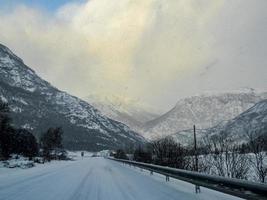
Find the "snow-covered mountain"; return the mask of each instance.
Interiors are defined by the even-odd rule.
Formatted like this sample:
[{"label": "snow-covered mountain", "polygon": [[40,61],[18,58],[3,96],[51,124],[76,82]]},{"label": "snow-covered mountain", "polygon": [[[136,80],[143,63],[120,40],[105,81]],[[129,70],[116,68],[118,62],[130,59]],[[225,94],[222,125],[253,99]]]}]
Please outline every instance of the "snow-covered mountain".
[{"label": "snow-covered mountain", "polygon": [[224,134],[226,136],[239,143],[246,142],[251,134],[255,137],[262,135],[266,135],[267,137],[267,99],[265,99],[256,104],[252,107],[238,116],[231,120],[230,120],[222,125],[220,124],[212,128],[207,130],[207,134],[212,135]]},{"label": "snow-covered mountain", "polygon": [[221,122],[229,120],[237,116],[246,110],[251,107],[256,103],[262,100],[267,98],[267,92],[256,92],[252,90],[244,90],[246,91],[231,92],[223,93],[214,95],[210,94],[195,96],[179,100],[174,108],[165,114],[154,120],[147,122],[143,127],[143,135],[147,138],[158,138],[166,136],[185,130],[191,129],[194,124],[196,125],[198,129],[204,129],[212,127],[216,125]]},{"label": "snow-covered mountain", "polygon": [[[167,136],[167,138],[171,138],[175,140],[174,141],[180,144],[185,147],[190,146],[192,147],[194,143],[193,144],[194,140],[193,129],[189,129],[181,131],[180,131],[174,134]],[[202,141],[202,137],[203,139],[207,134],[207,130],[205,129],[196,129],[196,137],[199,144],[199,141]]]},{"label": "snow-covered mountain", "polygon": [[43,132],[50,127],[57,126],[61,126],[64,131],[64,146],[70,149],[86,149],[91,150],[112,149],[132,145],[137,145],[145,141],[143,137],[133,131],[127,126],[122,123],[115,121],[104,116],[95,108],[86,102],[65,92],[61,91],[54,87],[49,83],[39,77],[34,71],[24,64],[22,60],[13,53],[6,47],[0,44],[0,98],[9,103],[12,113],[13,122],[16,127],[23,127],[32,131],[38,137]]},{"label": "snow-covered mountain", "polygon": [[101,113],[110,118],[123,123],[127,125],[133,130],[139,132],[141,131],[141,127],[147,122],[152,120],[160,116],[160,111],[157,111],[152,108],[149,108],[149,106],[141,104],[139,101],[123,97],[121,97],[114,95],[110,97],[106,96],[107,97],[100,97],[96,95],[91,95],[84,98],[85,101],[92,105],[100,111]]},{"label": "snow-covered mountain", "polygon": [[[236,117],[227,121],[223,121],[213,127],[205,129],[196,129],[196,135],[199,142],[206,136],[210,137],[219,135],[223,134],[225,138],[226,137],[230,139],[234,143],[239,143],[239,144],[248,142],[249,136],[251,135],[255,138],[263,135],[267,136],[267,99],[265,99],[256,104],[247,110]],[[180,131],[167,137],[172,137],[176,142],[184,145],[185,146],[189,146],[193,144],[193,129],[187,129],[189,130]]]}]

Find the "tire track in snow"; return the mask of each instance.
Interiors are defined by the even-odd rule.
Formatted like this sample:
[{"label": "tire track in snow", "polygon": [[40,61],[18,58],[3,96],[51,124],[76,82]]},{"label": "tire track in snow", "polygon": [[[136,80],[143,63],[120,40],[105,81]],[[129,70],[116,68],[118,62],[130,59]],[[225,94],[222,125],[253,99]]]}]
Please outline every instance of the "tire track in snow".
[{"label": "tire track in snow", "polygon": [[92,173],[93,169],[91,167],[80,183],[76,188],[74,192],[69,199],[70,200],[78,200],[83,198],[82,195],[83,193],[81,192],[85,189],[86,185],[87,180],[88,182],[89,177]]}]

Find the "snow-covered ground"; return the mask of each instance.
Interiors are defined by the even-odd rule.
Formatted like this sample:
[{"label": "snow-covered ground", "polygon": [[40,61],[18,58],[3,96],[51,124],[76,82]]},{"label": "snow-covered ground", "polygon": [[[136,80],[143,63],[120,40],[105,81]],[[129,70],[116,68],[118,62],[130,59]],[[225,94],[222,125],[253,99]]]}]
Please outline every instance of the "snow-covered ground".
[{"label": "snow-covered ground", "polygon": [[191,184],[173,179],[170,179],[170,182],[165,182],[165,177],[158,174],[150,175],[147,171],[136,168],[130,167],[114,161],[99,157],[86,157],[82,160],[78,159],[75,161],[55,161],[27,169],[15,168],[16,169],[0,168],[0,200],[90,200],[154,200],[180,199],[185,200],[197,199],[208,200],[239,199],[239,198],[214,191],[205,188],[201,188],[201,194],[194,194],[195,187]]},{"label": "snow-covered ground", "polygon": [[68,157],[72,159],[76,160],[81,158],[81,153],[83,152],[84,154],[85,159],[86,157],[90,157],[94,154],[93,152],[83,151],[67,151]]},{"label": "snow-covered ground", "polygon": [[[10,168],[22,168],[24,169],[34,167],[35,165],[34,161],[30,161],[28,158],[18,155],[12,155],[10,159],[5,161],[0,161],[0,171],[1,173],[1,168],[5,167]],[[38,159],[37,157],[36,159]]]}]

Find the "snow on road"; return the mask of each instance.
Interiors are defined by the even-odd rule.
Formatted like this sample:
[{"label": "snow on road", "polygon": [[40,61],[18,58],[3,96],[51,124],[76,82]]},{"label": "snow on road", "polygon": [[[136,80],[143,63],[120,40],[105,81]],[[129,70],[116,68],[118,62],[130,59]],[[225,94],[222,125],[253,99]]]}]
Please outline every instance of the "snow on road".
[{"label": "snow on road", "polygon": [[201,188],[201,194],[194,194],[194,186],[188,183],[170,178],[170,182],[165,182],[165,178],[158,174],[151,175],[146,171],[141,171],[140,169],[126,166],[118,162],[102,158],[86,158],[82,160],[72,161],[53,162],[49,164],[42,165],[29,169],[0,169],[0,200],[89,200],[170,200],[193,200],[191,199],[220,200],[226,199],[234,200],[239,198],[231,196],[204,188]]}]

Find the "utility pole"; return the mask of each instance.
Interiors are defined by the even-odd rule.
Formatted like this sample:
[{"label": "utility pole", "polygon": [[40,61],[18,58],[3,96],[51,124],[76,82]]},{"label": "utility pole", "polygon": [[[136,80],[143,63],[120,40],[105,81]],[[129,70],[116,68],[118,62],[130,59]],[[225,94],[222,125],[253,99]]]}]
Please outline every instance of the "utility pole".
[{"label": "utility pole", "polygon": [[193,128],[194,132],[194,148],[195,162],[195,171],[198,172],[198,161],[197,148],[196,133],[196,127],[194,124]]},{"label": "utility pole", "polygon": [[[194,136],[194,149],[195,161],[195,165],[194,167],[196,172],[198,172],[198,157],[197,148],[196,133],[196,127],[194,124],[193,128]],[[200,187],[199,185],[195,185],[195,191],[196,193],[200,193]]]}]

